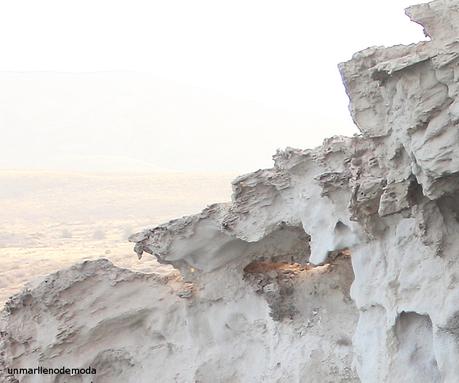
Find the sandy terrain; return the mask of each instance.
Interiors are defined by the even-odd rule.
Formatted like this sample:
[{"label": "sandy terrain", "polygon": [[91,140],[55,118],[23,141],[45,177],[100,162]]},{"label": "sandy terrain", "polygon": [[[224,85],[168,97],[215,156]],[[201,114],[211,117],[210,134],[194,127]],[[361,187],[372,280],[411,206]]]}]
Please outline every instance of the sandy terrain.
[{"label": "sandy terrain", "polygon": [[79,261],[104,257],[123,267],[146,271],[154,269],[166,271],[167,267],[159,265],[149,256],[138,261],[126,237],[142,228],[157,224],[184,215],[198,212],[210,201],[225,201],[230,199],[232,174],[213,174],[179,173],[155,174],[67,174],[63,173],[2,171],[0,177],[0,302],[1,306],[9,296],[19,291],[27,281],[37,278]]}]

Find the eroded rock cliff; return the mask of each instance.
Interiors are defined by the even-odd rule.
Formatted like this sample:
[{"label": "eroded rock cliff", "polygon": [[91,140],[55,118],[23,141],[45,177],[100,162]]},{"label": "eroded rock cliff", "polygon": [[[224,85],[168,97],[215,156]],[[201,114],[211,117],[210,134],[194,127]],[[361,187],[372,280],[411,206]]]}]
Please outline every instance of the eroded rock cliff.
[{"label": "eroded rock cliff", "polygon": [[39,285],[12,298],[3,313],[1,364],[10,368],[65,365],[97,368],[97,376],[17,376],[20,382],[359,382],[457,382],[459,378],[459,310],[456,305],[459,294],[459,94],[459,0],[439,0],[407,9],[410,19],[423,25],[430,40],[407,46],[367,48],[339,66],[350,102],[350,111],[362,134],[353,138],[337,137],[326,140],[321,147],[311,150],[286,149],[274,155],[274,167],[239,177],[233,183],[232,203],[212,205],[197,215],[181,218],[132,236],[138,256],[148,253],[178,270],[166,278],[118,269],[106,261],[88,262],[50,276]]}]

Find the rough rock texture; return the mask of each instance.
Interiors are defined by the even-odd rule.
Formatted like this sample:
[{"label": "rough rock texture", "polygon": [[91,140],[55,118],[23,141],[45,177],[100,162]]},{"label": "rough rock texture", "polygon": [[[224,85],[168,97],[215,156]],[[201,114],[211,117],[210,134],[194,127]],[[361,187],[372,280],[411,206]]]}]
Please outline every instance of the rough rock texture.
[{"label": "rough rock texture", "polygon": [[[407,9],[410,19],[423,25],[431,40],[407,46],[367,48],[340,66],[353,118],[363,135],[351,138],[333,137],[315,150],[286,149],[274,155],[274,167],[236,178],[232,203],[211,205],[199,214],[175,220],[132,236],[137,254],[150,253],[181,272],[167,280],[119,269],[103,261],[84,264],[53,275],[41,285],[13,298],[4,311],[2,364],[8,367],[63,364],[96,365],[101,372],[94,382],[149,382],[210,382],[458,382],[459,370],[459,263],[459,85],[459,0],[439,0]],[[37,380],[20,376],[20,382],[62,382],[63,376]],[[88,382],[85,377],[75,376],[71,382]]]},{"label": "rough rock texture", "polygon": [[[259,382],[268,381],[291,382],[299,381],[322,382],[356,381],[350,367],[352,329],[358,317],[348,293],[353,277],[350,260],[343,256],[330,265],[310,269],[273,267],[268,273],[254,266],[245,272],[220,268],[209,283],[184,283],[177,273],[168,277],[137,273],[115,267],[107,260],[87,262],[51,275],[38,286],[13,298],[6,306],[7,325],[2,336],[3,365],[12,368],[42,366],[53,367],[94,367],[98,374],[77,376],[17,375],[20,382],[86,382]],[[2,382],[15,382],[4,371]],[[336,326],[336,318],[340,318],[342,326]]]}]

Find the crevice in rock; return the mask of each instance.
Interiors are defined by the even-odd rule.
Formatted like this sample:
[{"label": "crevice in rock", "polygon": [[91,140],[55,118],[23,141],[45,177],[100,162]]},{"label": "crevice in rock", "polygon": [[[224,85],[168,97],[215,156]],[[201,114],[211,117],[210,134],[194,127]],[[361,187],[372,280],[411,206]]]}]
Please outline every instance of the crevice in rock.
[{"label": "crevice in rock", "polygon": [[410,180],[410,184],[408,188],[407,199],[410,206],[414,206],[419,204],[424,197],[422,185],[417,181],[416,177],[412,176],[411,176]]}]

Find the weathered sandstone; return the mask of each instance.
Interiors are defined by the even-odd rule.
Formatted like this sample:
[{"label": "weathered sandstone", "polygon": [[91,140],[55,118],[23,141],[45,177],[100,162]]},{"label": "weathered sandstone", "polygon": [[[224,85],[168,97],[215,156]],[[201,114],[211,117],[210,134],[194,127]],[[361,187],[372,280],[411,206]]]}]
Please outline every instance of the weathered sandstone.
[{"label": "weathered sandstone", "polygon": [[459,0],[440,0],[408,8],[407,13],[412,20],[423,25],[430,40],[407,46],[370,47],[339,66],[350,103],[350,112],[362,134],[351,138],[333,137],[314,150],[287,149],[274,154],[274,167],[242,176],[234,180],[232,203],[211,205],[197,215],[181,218],[132,236],[138,256],[153,254],[160,262],[173,265],[177,272],[168,277],[141,274],[117,268],[104,260],[82,264],[52,275],[34,287],[12,298],[3,312],[1,364],[11,367],[43,365],[97,366],[97,377],[21,376],[19,382],[152,382],[359,382],[437,382],[456,383],[459,379],[459,257]]}]

